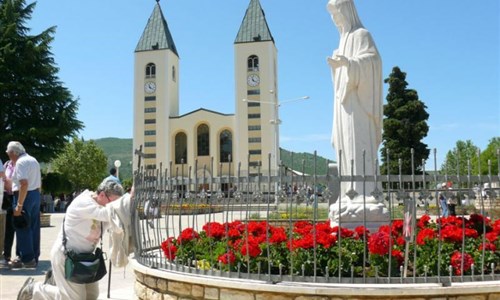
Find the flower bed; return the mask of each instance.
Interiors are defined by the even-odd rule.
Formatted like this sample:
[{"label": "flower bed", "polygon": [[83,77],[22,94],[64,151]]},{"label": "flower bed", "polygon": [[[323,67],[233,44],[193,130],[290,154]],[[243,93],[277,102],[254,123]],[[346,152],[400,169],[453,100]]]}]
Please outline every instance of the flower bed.
[{"label": "flower bed", "polygon": [[[435,222],[427,215],[422,216],[417,222],[414,242],[406,244],[402,220],[395,220],[389,225],[381,226],[377,232],[371,233],[361,226],[353,230],[335,227],[331,228],[329,222],[321,222],[314,225],[308,221],[296,221],[291,229],[273,226],[263,221],[236,221],[224,224],[213,222],[204,225],[201,232],[188,228],[184,229],[177,238],[172,237],[162,242],[161,247],[166,258],[193,267],[206,270],[215,268],[226,271],[257,272],[276,274],[289,274],[311,276],[350,276],[358,277],[367,276],[400,276],[404,264],[405,250],[408,255],[407,266],[407,276],[424,277],[430,276],[465,275],[500,273],[500,220],[494,221],[477,214],[472,214],[468,218],[450,217],[439,219]],[[316,264],[312,263],[316,257]]]}]

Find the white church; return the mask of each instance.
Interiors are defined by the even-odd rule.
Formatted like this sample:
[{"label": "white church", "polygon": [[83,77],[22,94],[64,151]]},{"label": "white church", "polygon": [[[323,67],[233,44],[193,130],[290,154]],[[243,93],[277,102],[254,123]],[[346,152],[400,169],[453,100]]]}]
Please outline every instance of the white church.
[{"label": "white church", "polygon": [[[182,75],[178,52],[158,0],[135,49],[134,78],[134,122],[133,145],[136,150],[142,145],[143,158],[142,165],[147,169],[167,168],[184,172],[178,176],[188,176],[188,166],[194,168],[190,176],[220,176],[237,174],[240,162],[240,176],[275,173],[279,164],[279,135],[277,65],[277,50],[259,0],[250,0],[249,4],[234,41],[234,70],[235,82],[234,101],[236,110],[234,114],[225,114],[203,108],[179,114],[179,86]],[[133,166],[137,166],[137,159],[135,155]]]}]

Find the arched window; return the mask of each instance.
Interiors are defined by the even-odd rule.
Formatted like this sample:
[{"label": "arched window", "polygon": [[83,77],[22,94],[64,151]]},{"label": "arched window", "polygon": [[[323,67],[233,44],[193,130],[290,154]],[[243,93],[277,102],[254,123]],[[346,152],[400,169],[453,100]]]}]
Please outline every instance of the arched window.
[{"label": "arched window", "polygon": [[204,124],[201,125],[197,127],[197,155],[200,156],[206,156],[210,155],[209,131],[209,129],[208,125]]},{"label": "arched window", "polygon": [[181,164],[183,159],[183,163],[187,163],[187,137],[185,133],[181,132],[175,135],[175,163],[177,164]]},{"label": "arched window", "polygon": [[220,137],[220,162],[230,162],[229,156],[233,157],[232,150],[232,134],[229,130],[225,130],[221,132]]},{"label": "arched window", "polygon": [[259,71],[259,59],[256,55],[253,55],[249,56],[247,61],[248,65],[248,71]]},{"label": "arched window", "polygon": [[151,63],[149,63],[148,65],[147,63],[145,74],[146,78],[154,78],[156,74],[156,68],[155,64]]},{"label": "arched window", "polygon": [[172,79],[175,83],[176,79],[176,71],[175,66],[172,66]]}]

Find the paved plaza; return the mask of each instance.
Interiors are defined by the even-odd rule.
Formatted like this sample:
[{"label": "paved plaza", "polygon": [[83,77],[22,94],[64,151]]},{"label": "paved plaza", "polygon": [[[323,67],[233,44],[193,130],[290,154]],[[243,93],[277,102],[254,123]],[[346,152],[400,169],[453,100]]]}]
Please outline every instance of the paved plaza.
[{"label": "paved plaza", "polygon": [[[39,264],[37,269],[18,269],[12,270],[5,268],[0,268],[0,300],[12,300],[16,299],[18,291],[28,276],[34,277],[36,281],[43,281],[45,274],[50,267],[50,251],[60,229],[64,214],[60,213],[51,214],[51,226],[41,228],[41,254]],[[135,299],[134,294],[134,285],[135,279],[133,270],[129,265],[124,268],[112,268],[112,271],[108,273],[100,282],[100,295],[98,299],[114,299],[118,300]],[[110,298],[107,297],[108,284],[109,274],[111,274],[111,281]],[[107,250],[108,234],[103,235],[104,245],[104,249]]]}]

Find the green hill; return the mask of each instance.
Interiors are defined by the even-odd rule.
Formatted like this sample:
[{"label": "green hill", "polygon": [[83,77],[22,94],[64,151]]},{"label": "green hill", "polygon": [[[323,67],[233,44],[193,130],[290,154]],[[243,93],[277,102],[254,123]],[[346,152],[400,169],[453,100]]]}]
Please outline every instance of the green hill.
[{"label": "green hill", "polygon": [[111,168],[116,160],[120,160],[121,166],[119,169],[119,175],[121,180],[132,178],[132,166],[133,144],[133,140],[131,139],[109,138],[95,139],[94,142],[103,150],[108,159],[108,169]]},{"label": "green hill", "polygon": [[[114,165],[114,161],[119,160],[121,161],[121,166],[119,170],[121,179],[128,179],[132,177],[133,139],[107,138],[103,138],[94,140],[97,145],[102,148],[108,159],[108,168],[110,168]],[[314,174],[314,155],[309,153],[297,153],[283,149],[281,149],[280,155],[282,164],[297,171],[308,174]],[[316,171],[318,175],[325,175],[327,171],[327,166],[330,161],[320,156],[316,156]]]},{"label": "green hill", "polygon": [[[314,174],[314,154],[308,153],[298,153],[290,151],[280,148],[280,158],[283,165],[296,171],[303,173],[310,174]],[[328,163],[334,162],[321,156],[316,156],[316,175],[326,175],[328,167]]]}]

